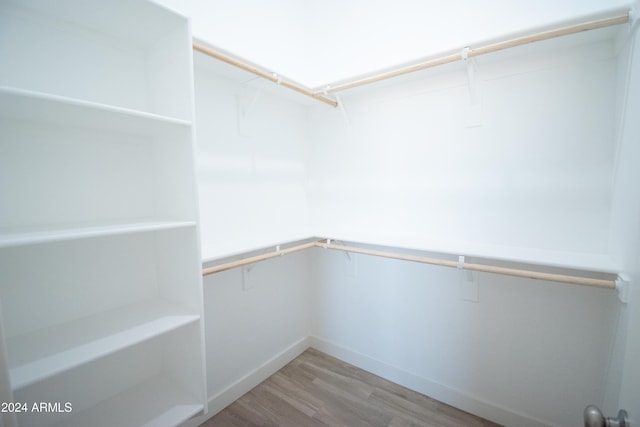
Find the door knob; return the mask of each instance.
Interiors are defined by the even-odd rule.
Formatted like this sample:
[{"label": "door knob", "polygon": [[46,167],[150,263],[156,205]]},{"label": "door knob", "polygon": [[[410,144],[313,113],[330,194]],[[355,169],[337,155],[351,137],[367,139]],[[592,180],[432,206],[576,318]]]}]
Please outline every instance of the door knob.
[{"label": "door knob", "polygon": [[626,410],[620,410],[617,418],[605,417],[598,407],[594,405],[588,405],[584,411],[584,427],[630,427]]}]

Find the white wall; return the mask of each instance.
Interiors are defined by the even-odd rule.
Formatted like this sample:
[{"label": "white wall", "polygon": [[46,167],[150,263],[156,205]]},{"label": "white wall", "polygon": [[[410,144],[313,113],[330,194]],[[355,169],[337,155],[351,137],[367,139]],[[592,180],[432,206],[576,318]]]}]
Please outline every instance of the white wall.
[{"label": "white wall", "polygon": [[208,390],[211,401],[210,410],[215,413],[239,397],[306,348],[306,338],[309,334],[309,306],[310,298],[308,281],[309,253],[299,252],[281,258],[277,258],[253,265],[248,273],[242,269],[235,269],[205,277],[204,284],[205,323]]},{"label": "white wall", "polygon": [[[206,260],[289,241],[309,237],[306,192],[307,179],[306,158],[307,125],[305,108],[266,92],[260,94],[250,110],[255,90],[210,71],[204,62],[198,61],[195,66],[197,155],[200,212],[202,236],[202,257]],[[238,111],[238,98],[247,114],[243,119]]]},{"label": "white wall", "polygon": [[356,257],[357,277],[351,277],[345,272],[348,261],[345,254],[315,249],[313,261],[313,318],[312,333],[319,348],[373,372],[445,402],[509,426],[579,426],[584,407],[591,403],[602,405],[612,333],[618,304],[614,293],[610,291],[484,274],[479,276],[479,303],[464,301],[459,288],[467,273],[450,269],[352,254]]},{"label": "white wall", "polygon": [[615,154],[613,139],[616,71],[611,42],[598,42],[588,47],[556,47],[552,43],[481,59],[477,74],[482,126],[467,127],[471,106],[464,65],[458,64],[438,69],[398,84],[387,84],[343,98],[352,126],[347,126],[339,112],[317,107],[311,114],[310,173],[309,199],[312,224],[321,236],[466,254],[495,252],[507,258],[520,248],[551,254],[560,253],[608,254],[611,188]]},{"label": "white wall", "polygon": [[[306,113],[304,107],[266,92],[260,94],[249,112],[250,101],[256,92],[252,87],[241,85],[242,75],[233,79],[222,77],[208,60],[198,57],[195,64],[195,90],[197,141],[197,158],[203,259],[218,258],[309,236],[306,199],[306,148],[307,134]],[[251,272],[236,269],[204,277],[205,332],[208,386],[211,413],[215,413],[243,394],[306,348],[306,339],[309,334],[309,306],[308,253],[301,252],[250,266]],[[243,119],[237,108],[240,104],[246,114]]]},{"label": "white wall", "polygon": [[[615,166],[616,63],[612,42],[595,42],[587,47],[551,43],[483,59],[478,72],[482,111],[481,127],[466,127],[470,102],[464,67],[457,65],[425,73],[422,77],[360,91],[343,99],[352,123],[348,127],[339,113],[318,108],[311,112],[310,177],[309,195],[313,224],[322,236],[465,254],[468,249],[481,253],[531,253],[550,262],[560,253],[589,253],[608,260],[613,177]],[[590,403],[604,405],[609,361],[620,306],[614,292],[482,274],[479,278],[479,303],[462,300],[460,288],[465,272],[357,256],[357,277],[349,276],[345,254],[320,252],[313,262],[313,334],[322,348],[376,372],[455,405],[508,425],[580,426],[583,408]]]}]

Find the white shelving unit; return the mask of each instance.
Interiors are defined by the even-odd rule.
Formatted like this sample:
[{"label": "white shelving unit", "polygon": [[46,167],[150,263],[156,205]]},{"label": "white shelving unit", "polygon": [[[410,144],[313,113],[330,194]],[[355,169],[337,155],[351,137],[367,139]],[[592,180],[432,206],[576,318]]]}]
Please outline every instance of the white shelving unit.
[{"label": "white shelving unit", "polygon": [[[47,426],[62,425],[175,426],[206,410],[206,375],[204,361],[202,287],[194,165],[191,39],[189,20],[148,1],[13,0],[0,2],[0,302],[1,400],[27,404],[28,412],[2,415],[2,426]],[[45,411],[33,411],[34,405],[49,404]]]},{"label": "white shelving unit", "polygon": [[162,300],[150,300],[84,318],[80,321],[73,321],[13,337],[8,339],[9,362],[15,365],[10,367],[11,385],[17,390],[103,356],[197,321],[200,317],[190,313],[180,307],[172,305]]},{"label": "white shelving unit", "polygon": [[190,403],[190,396],[180,391],[168,379],[161,377],[151,379],[108,400],[60,424],[60,427],[84,427],[89,425],[97,427],[110,427],[114,425],[135,427],[142,426],[150,427],[180,424],[184,419],[194,416],[202,409],[201,405]]}]

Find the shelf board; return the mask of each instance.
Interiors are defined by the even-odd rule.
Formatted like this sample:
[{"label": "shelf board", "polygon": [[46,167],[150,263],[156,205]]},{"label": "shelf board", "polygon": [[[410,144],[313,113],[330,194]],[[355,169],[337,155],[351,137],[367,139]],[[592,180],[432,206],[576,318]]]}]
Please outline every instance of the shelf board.
[{"label": "shelf board", "polygon": [[168,117],[146,112],[67,97],[4,86],[0,86],[0,119],[5,118],[13,120],[28,121],[58,125],[141,135],[160,136],[173,131],[190,128],[191,122],[176,118]]},{"label": "shelf board", "polygon": [[147,221],[143,222],[110,223],[82,224],[74,225],[52,229],[51,227],[45,228],[37,228],[13,230],[9,231],[0,230],[0,248],[20,246],[53,242],[82,239],[106,236],[126,234],[191,227],[197,224],[192,221]]},{"label": "shelf board", "polygon": [[164,377],[156,377],[150,380],[100,403],[93,407],[73,415],[58,425],[68,427],[82,427],[90,425],[96,427],[108,427],[117,426],[124,427],[157,426],[170,427],[179,425],[203,410],[203,404],[178,387],[171,381]]},{"label": "shelf board", "polygon": [[199,320],[200,316],[189,312],[182,308],[159,299],[155,299],[120,308],[33,332],[8,338],[7,343],[10,377],[13,389],[17,390],[101,357],[105,356]]},{"label": "shelf board", "polygon": [[285,240],[254,242],[242,244],[244,242],[234,242],[235,247],[231,248],[227,245],[224,247],[218,246],[213,249],[204,247],[203,243],[202,258],[202,264],[213,263],[230,258],[244,257],[258,255],[266,251],[273,250],[278,246],[287,246],[300,244],[315,240],[321,239],[307,234],[293,237]]},{"label": "shelf board", "polygon": [[341,234],[327,234],[331,239],[365,245],[399,248],[411,251],[416,251],[454,256],[464,256],[504,262],[536,265],[544,267],[564,268],[597,273],[616,274],[620,273],[620,268],[609,254],[599,253],[587,253],[501,245],[497,245],[458,241],[435,241],[408,239],[399,238],[394,236],[370,235],[355,233],[343,233]]}]

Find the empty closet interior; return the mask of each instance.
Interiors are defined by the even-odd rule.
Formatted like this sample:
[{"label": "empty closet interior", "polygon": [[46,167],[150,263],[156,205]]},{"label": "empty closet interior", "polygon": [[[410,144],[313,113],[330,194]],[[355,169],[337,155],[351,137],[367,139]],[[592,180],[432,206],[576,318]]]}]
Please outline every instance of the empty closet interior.
[{"label": "empty closet interior", "polygon": [[[443,23],[459,12],[439,5],[410,2],[299,2],[217,1],[207,6],[170,0],[128,2],[11,0],[0,3],[0,397],[3,402],[28,403],[28,410],[2,412],[2,426],[119,425],[197,426],[310,347],[473,414],[507,426],[580,426],[584,407],[594,403],[610,415],[626,407],[632,420],[640,420],[640,295],[637,290],[640,267],[640,48],[636,42],[639,2],[597,2],[559,7],[545,1],[528,11],[502,11],[513,19],[503,23],[498,9],[468,10],[454,27]],[[473,14],[486,17],[486,27],[471,24]],[[46,414],[32,409],[44,401]],[[503,42],[505,48],[480,50]]]}]

